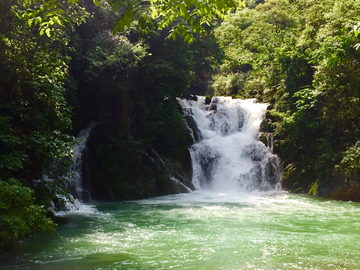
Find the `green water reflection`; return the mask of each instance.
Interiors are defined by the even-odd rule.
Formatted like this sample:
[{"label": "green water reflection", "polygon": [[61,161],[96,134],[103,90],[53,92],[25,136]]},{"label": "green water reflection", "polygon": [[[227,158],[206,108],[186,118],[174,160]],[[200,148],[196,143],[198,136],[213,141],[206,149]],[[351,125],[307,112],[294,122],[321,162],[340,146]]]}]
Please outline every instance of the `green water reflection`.
[{"label": "green water reflection", "polygon": [[58,227],[58,236],[41,236],[29,240],[25,248],[19,250],[6,261],[2,262],[0,269],[207,269],[360,269],[360,207],[359,203],[330,201],[285,193],[267,194],[223,194],[195,192],[191,194],[174,195],[140,201],[117,203],[98,203],[74,213],[67,213],[68,222]]}]

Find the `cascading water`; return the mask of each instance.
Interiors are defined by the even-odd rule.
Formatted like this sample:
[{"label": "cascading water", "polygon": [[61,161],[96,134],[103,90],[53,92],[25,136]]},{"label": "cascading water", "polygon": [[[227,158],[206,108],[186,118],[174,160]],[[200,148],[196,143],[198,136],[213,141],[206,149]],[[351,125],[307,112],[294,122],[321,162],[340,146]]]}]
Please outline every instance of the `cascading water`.
[{"label": "cascading water", "polygon": [[82,201],[86,201],[90,200],[90,195],[88,191],[84,188],[82,178],[82,160],[87,141],[90,135],[91,131],[94,127],[96,125],[95,122],[91,122],[88,127],[80,131],[77,137],[78,144],[74,145],[73,152],[73,159],[72,157],[73,162],[70,168],[73,174],[69,180],[68,189],[75,197]]},{"label": "cascading water", "polygon": [[242,100],[229,97],[213,97],[209,105],[205,105],[205,97],[198,97],[197,101],[182,99],[178,100],[187,119],[191,118],[196,125],[196,131],[192,127],[194,138],[199,138],[190,149],[193,169],[193,184],[198,189],[207,189],[217,191],[267,191],[280,188],[280,177],[281,173],[278,164],[278,159],[276,155],[272,154],[271,150],[258,140],[259,134],[259,127],[264,118],[268,104],[256,103],[254,99]]},{"label": "cascading water", "polygon": [[[270,139],[267,147],[257,140],[260,123],[264,115],[266,104],[259,104],[251,100],[232,100],[228,98],[214,98],[211,104],[205,105],[203,97],[196,101],[179,100],[183,107],[195,141],[191,149],[194,168],[194,181],[200,191],[118,203],[110,202],[99,202],[90,205],[80,204],[75,211],[58,212],[57,215],[67,215],[67,222],[58,225],[58,236],[52,237],[46,235],[30,238],[27,245],[14,253],[9,254],[4,261],[0,261],[0,270],[35,269],[39,270],[58,269],[85,269],[89,270],[106,269],[191,269],[204,270],[227,269],[268,269],[291,270],[326,269],[359,269],[360,255],[360,204],[352,202],[328,201],[314,197],[280,192],[243,193],[231,191],[256,190],[270,190],[278,186],[280,174],[276,156],[271,153],[271,134],[263,134]],[[79,162],[90,130],[82,132],[82,140],[76,151],[80,158],[74,158],[75,163]],[[158,161],[167,167],[167,161],[159,156]]]}]

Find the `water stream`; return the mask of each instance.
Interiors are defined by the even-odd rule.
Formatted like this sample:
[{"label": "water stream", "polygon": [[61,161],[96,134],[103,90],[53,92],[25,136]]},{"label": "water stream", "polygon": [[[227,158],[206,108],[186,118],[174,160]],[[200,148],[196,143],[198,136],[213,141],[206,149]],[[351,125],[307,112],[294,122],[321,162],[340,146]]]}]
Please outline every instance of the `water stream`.
[{"label": "water stream", "polygon": [[193,183],[198,190],[229,191],[246,191],[250,192],[256,190],[267,191],[281,188],[279,184],[281,176],[278,158],[272,153],[272,149],[266,146],[258,140],[260,124],[264,119],[268,104],[256,103],[255,99],[242,100],[229,97],[213,97],[209,104],[205,105],[205,97],[197,97],[197,101],[182,99],[178,100],[183,109],[184,114],[197,126],[192,129],[194,137],[198,138],[190,150],[192,160],[193,174]]},{"label": "water stream", "polygon": [[[197,101],[179,100],[187,117],[196,125],[190,128],[196,141],[190,150],[194,172],[192,180],[198,191],[185,194],[172,195],[136,201],[82,204],[76,210],[58,213],[67,220],[58,226],[58,235],[41,235],[28,240],[5,260],[0,261],[0,269],[64,270],[119,269],[190,269],[196,270],[229,269],[360,269],[360,203],[329,201],[308,196],[289,194],[279,188],[280,174],[277,157],[272,154],[271,148],[258,141],[259,126],[264,116],[267,104],[257,104],[252,100],[241,101],[228,98],[214,98],[210,104],[205,105],[205,98],[200,97]],[[80,195],[83,189],[80,182]]]},{"label": "water stream", "polygon": [[89,201],[91,197],[88,191],[84,188],[82,176],[83,167],[83,155],[86,148],[86,144],[89,138],[90,134],[92,130],[96,125],[95,121],[91,121],[89,125],[84,129],[80,131],[77,137],[78,143],[74,145],[73,152],[73,161],[72,165],[70,169],[73,173],[72,177],[69,180],[68,189],[72,195],[74,195],[78,200],[83,201]]},{"label": "water stream", "polygon": [[64,270],[111,269],[191,269],[195,270],[232,269],[360,269],[360,207],[358,203],[331,201],[280,192],[256,193],[219,193],[198,191],[192,193],[167,196],[145,200],[117,203],[97,203],[74,212],[67,214],[68,222],[59,226],[57,236],[50,237],[46,235],[30,239],[24,249],[18,250],[0,269]]}]

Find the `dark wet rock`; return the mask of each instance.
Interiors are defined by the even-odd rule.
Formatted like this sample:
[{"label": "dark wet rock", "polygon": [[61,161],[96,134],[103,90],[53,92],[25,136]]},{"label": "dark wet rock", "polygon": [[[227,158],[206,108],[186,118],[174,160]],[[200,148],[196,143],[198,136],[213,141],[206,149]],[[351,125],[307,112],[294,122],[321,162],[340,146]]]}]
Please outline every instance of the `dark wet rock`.
[{"label": "dark wet rock", "polygon": [[197,142],[201,140],[201,133],[196,124],[194,118],[189,115],[185,115],[184,118],[188,126],[191,131],[191,136],[192,134],[194,141],[190,144]]},{"label": "dark wet rock", "polygon": [[188,94],[182,97],[184,98],[184,99],[196,101],[198,100],[198,97],[196,95],[192,95]]},{"label": "dark wet rock", "polygon": [[171,150],[172,156],[167,156],[163,153],[151,149],[144,151],[139,147],[139,143],[130,137],[115,137],[114,126],[110,123],[105,123],[95,127],[90,136],[88,143],[88,150],[84,157],[84,187],[90,191],[92,200],[125,200],[142,199],[157,196],[185,192],[195,189],[191,183],[192,175],[191,159],[187,145],[180,145]]},{"label": "dark wet rock", "polygon": [[146,155],[150,162],[154,172],[156,176],[155,183],[155,191],[158,196],[161,195],[182,193],[186,193],[192,191],[190,190],[195,190],[191,180],[192,169],[190,167],[190,170],[183,167],[179,162],[167,157],[161,156],[152,148]]},{"label": "dark wet rock", "polygon": [[205,105],[209,105],[211,103],[212,97],[211,95],[207,95],[205,98]]}]

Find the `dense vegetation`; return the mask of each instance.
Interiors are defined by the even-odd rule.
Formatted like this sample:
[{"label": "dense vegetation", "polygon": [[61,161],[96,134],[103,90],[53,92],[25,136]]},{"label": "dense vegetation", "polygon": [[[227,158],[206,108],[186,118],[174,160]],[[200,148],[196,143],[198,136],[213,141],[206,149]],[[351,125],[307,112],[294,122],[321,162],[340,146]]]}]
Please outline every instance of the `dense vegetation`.
[{"label": "dense vegetation", "polygon": [[192,74],[197,70],[206,69],[207,65],[197,65],[198,60],[202,63],[205,59],[203,55],[197,56],[199,50],[180,39],[175,41],[167,39],[168,30],[155,32],[138,43],[138,32],[133,29],[127,35],[115,36],[111,33],[111,23],[103,27],[99,27],[107,17],[103,14],[107,10],[104,6],[95,17],[76,31],[74,40],[79,44],[87,45],[72,55],[71,72],[78,85],[74,104],[75,120],[74,124],[79,124],[79,128],[93,119],[98,122],[90,138],[87,160],[89,167],[90,188],[94,199],[134,199],[165,194],[169,192],[159,180],[165,176],[163,171],[152,168],[148,157],[155,152],[177,160],[185,167],[189,167],[189,155],[187,151],[188,140],[185,126],[177,104],[176,97],[184,95],[192,80]]},{"label": "dense vegetation", "polygon": [[[192,143],[182,119],[176,97],[184,95],[191,84],[198,85],[202,83],[201,74],[213,72],[211,64],[217,58],[209,53],[217,53],[214,38],[203,36],[189,45],[190,37],[167,39],[175,26],[186,25],[186,21],[171,21],[159,30],[150,32],[139,40],[140,33],[135,26],[123,34],[113,34],[113,27],[127,10],[122,9],[115,13],[105,1],[96,7],[92,1],[27,1],[8,0],[0,2],[0,69],[2,75],[0,79],[0,196],[0,252],[11,247],[24,237],[43,231],[54,231],[55,223],[48,216],[52,216],[48,209],[60,209],[66,200],[72,200],[67,191],[67,180],[71,173],[69,169],[76,134],[92,121],[96,122],[90,141],[86,162],[87,188],[91,190],[94,199],[138,199],[175,192],[173,186],[169,185],[169,169],[183,172],[177,177],[189,182],[191,178],[191,166],[187,146]],[[164,159],[171,165],[161,165]],[[153,23],[161,23],[160,18]]]},{"label": "dense vegetation", "polygon": [[282,159],[284,167],[282,186],[291,191],[317,193],[334,198],[360,200],[360,193],[358,173],[359,165],[359,140],[360,92],[358,86],[360,81],[358,37],[360,2],[356,0],[347,1],[329,0],[324,1],[286,0],[270,0],[251,9],[246,8],[231,15],[216,31],[217,38],[224,50],[226,56],[221,68],[222,72],[215,76],[214,87],[216,94],[235,95],[243,97],[254,97],[272,104],[269,116],[272,122],[271,127],[275,132],[278,140],[276,150]]},{"label": "dense vegetation", "polygon": [[[26,22],[17,18],[27,9],[26,5],[19,1],[0,1],[0,68],[1,72],[0,85],[0,182],[1,189],[0,204],[0,251],[5,249],[23,237],[43,230],[54,230],[55,224],[45,217],[46,209],[56,194],[64,194],[65,185],[60,176],[66,174],[67,168],[71,160],[71,151],[74,141],[73,137],[65,132],[71,125],[71,111],[64,96],[69,58],[64,52],[68,41],[67,28],[57,29],[57,34],[50,37],[44,35],[40,36],[38,31],[34,31]],[[87,14],[77,6],[70,6],[67,10],[69,17],[71,12],[74,23],[80,22]],[[55,181],[38,181],[44,172],[48,173]],[[52,166],[54,161],[58,161],[58,166]]]},{"label": "dense vegetation", "polygon": [[[139,1],[100,1],[84,0],[34,1],[2,0],[0,6],[0,252],[11,247],[24,237],[45,231],[54,231],[55,223],[49,217],[49,205],[58,210],[69,197],[66,188],[75,135],[92,121],[97,122],[90,136],[84,172],[88,180],[87,185],[94,199],[137,199],[174,192],[168,181],[168,170],[184,171],[177,177],[191,178],[191,167],[187,147],[193,142],[186,130],[176,98],[188,94],[207,94],[213,91],[217,95],[231,95],[244,98],[255,97],[259,100],[270,103],[267,129],[276,135],[276,151],[282,159],[284,167],[283,186],[291,191],[316,193],[341,199],[359,200],[360,136],[359,122],[360,112],[360,70],[359,57],[360,1],[321,0],[247,0],[247,8],[234,8],[242,6],[242,1],[166,1],[152,1],[152,6]],[[215,18],[225,19],[224,14],[232,10],[224,22],[210,22]],[[161,165],[165,159],[170,165]],[[212,75],[212,87],[208,85]],[[124,33],[115,33],[126,28]]]}]

